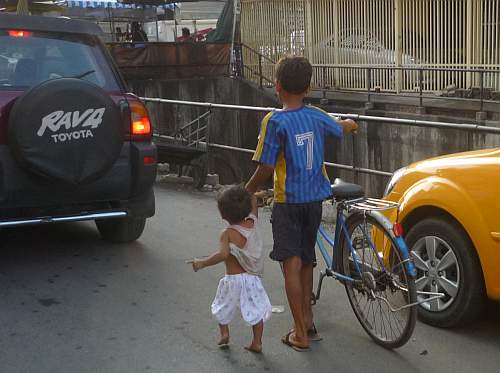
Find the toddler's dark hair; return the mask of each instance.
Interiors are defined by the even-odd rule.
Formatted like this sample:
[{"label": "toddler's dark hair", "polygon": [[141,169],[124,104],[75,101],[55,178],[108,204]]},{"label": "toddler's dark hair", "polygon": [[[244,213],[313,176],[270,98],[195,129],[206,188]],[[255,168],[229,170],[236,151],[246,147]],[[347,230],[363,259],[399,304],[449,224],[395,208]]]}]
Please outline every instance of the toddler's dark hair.
[{"label": "toddler's dark hair", "polygon": [[218,208],[223,219],[227,220],[231,224],[237,224],[245,220],[252,211],[252,198],[249,192],[242,186],[232,186],[225,188],[218,194],[217,199]]},{"label": "toddler's dark hair", "polygon": [[276,67],[276,80],[280,83],[284,90],[292,94],[302,94],[307,91],[310,86],[313,70],[311,65],[307,58],[296,56],[286,56],[279,60]]}]

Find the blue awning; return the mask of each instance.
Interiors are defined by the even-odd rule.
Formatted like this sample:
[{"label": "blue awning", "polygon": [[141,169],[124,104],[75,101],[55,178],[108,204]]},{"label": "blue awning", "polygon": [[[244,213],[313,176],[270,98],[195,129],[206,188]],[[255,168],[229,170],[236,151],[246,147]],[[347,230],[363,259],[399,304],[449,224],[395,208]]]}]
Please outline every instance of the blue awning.
[{"label": "blue awning", "polygon": [[125,9],[134,9],[153,8],[157,8],[174,9],[175,4],[169,4],[158,6],[159,7],[148,5],[138,6],[134,4],[126,4],[119,2],[115,0],[95,1],[87,1],[71,0],[67,0],[65,5],[69,8],[102,8]]}]

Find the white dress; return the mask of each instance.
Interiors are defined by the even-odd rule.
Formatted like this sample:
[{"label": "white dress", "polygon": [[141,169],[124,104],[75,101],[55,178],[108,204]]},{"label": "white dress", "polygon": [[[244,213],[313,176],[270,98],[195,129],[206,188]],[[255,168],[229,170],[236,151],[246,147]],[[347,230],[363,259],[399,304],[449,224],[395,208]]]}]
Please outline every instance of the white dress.
[{"label": "white dress", "polygon": [[247,273],[232,275],[226,275],[220,280],[216,295],[211,307],[212,313],[220,325],[227,325],[232,321],[236,313],[237,309],[240,309],[243,319],[252,326],[258,324],[261,320],[265,322],[270,318],[271,312],[271,304],[262,283],[261,278],[263,271],[262,242],[257,227],[257,219],[253,214],[248,217],[254,221],[254,227],[250,229],[237,225],[231,225],[229,228],[235,229],[247,239],[244,249],[239,249],[236,245],[230,244],[231,255],[235,257]]}]

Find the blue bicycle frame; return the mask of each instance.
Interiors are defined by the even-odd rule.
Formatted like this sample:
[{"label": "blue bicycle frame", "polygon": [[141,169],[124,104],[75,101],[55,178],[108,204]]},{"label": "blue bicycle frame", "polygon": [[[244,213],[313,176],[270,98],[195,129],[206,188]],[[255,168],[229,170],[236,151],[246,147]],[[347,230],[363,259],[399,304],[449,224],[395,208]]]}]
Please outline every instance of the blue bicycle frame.
[{"label": "blue bicycle frame", "polygon": [[[337,211],[337,217],[335,229],[335,236],[333,240],[325,230],[323,226],[320,226],[317,241],[317,245],[324,259],[327,266],[326,273],[321,275],[317,298],[319,300],[319,292],[321,287],[321,283],[325,275],[331,276],[340,281],[355,282],[356,280],[351,277],[342,274],[335,270],[336,264],[334,261],[336,251],[340,250],[340,242],[341,234],[344,234],[347,243],[357,272],[361,275],[362,272],[357,259],[357,255],[352,243],[343,210],[341,207]],[[391,235],[401,254],[404,263],[410,276],[416,277],[416,268],[410,257],[408,248],[403,238]],[[362,226],[362,231],[380,266],[383,272],[386,272],[385,266],[368,234]],[[379,215],[370,212],[366,212],[380,222],[388,231],[392,233],[392,229],[389,222],[379,214]],[[332,255],[329,254],[322,239],[324,239],[332,248]]]}]

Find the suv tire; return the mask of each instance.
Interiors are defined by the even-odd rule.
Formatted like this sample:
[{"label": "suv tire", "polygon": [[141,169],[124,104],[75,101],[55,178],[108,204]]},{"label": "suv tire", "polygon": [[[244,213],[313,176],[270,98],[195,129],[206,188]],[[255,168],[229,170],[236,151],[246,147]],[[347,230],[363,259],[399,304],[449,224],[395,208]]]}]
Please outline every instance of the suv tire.
[{"label": "suv tire", "polygon": [[[407,244],[411,251],[418,272],[416,281],[418,290],[422,290],[419,286],[419,281],[428,281],[429,287],[433,280],[439,287],[439,291],[446,293],[440,282],[443,278],[455,280],[458,285],[458,289],[454,298],[448,296],[444,298],[442,303],[438,303],[442,310],[430,310],[430,303],[419,305],[418,314],[421,321],[434,326],[446,328],[462,325],[470,322],[477,318],[482,310],[485,303],[485,292],[482,271],[476,251],[471,241],[461,227],[451,221],[440,218],[427,218],[414,225],[409,231],[406,237]],[[434,265],[431,259],[426,253],[428,243],[434,246],[436,254]],[[440,261],[448,251],[453,252],[448,254],[453,259],[450,266],[443,270],[444,262]],[[414,253],[421,253],[420,257],[429,264],[426,276],[423,263],[418,260]],[[423,289],[432,291],[432,287]]]},{"label": "suv tire", "polygon": [[142,234],[145,228],[146,218],[138,218],[128,217],[124,218],[101,220],[96,220],[95,223],[103,239],[110,242],[117,243],[129,243],[137,240]]}]

